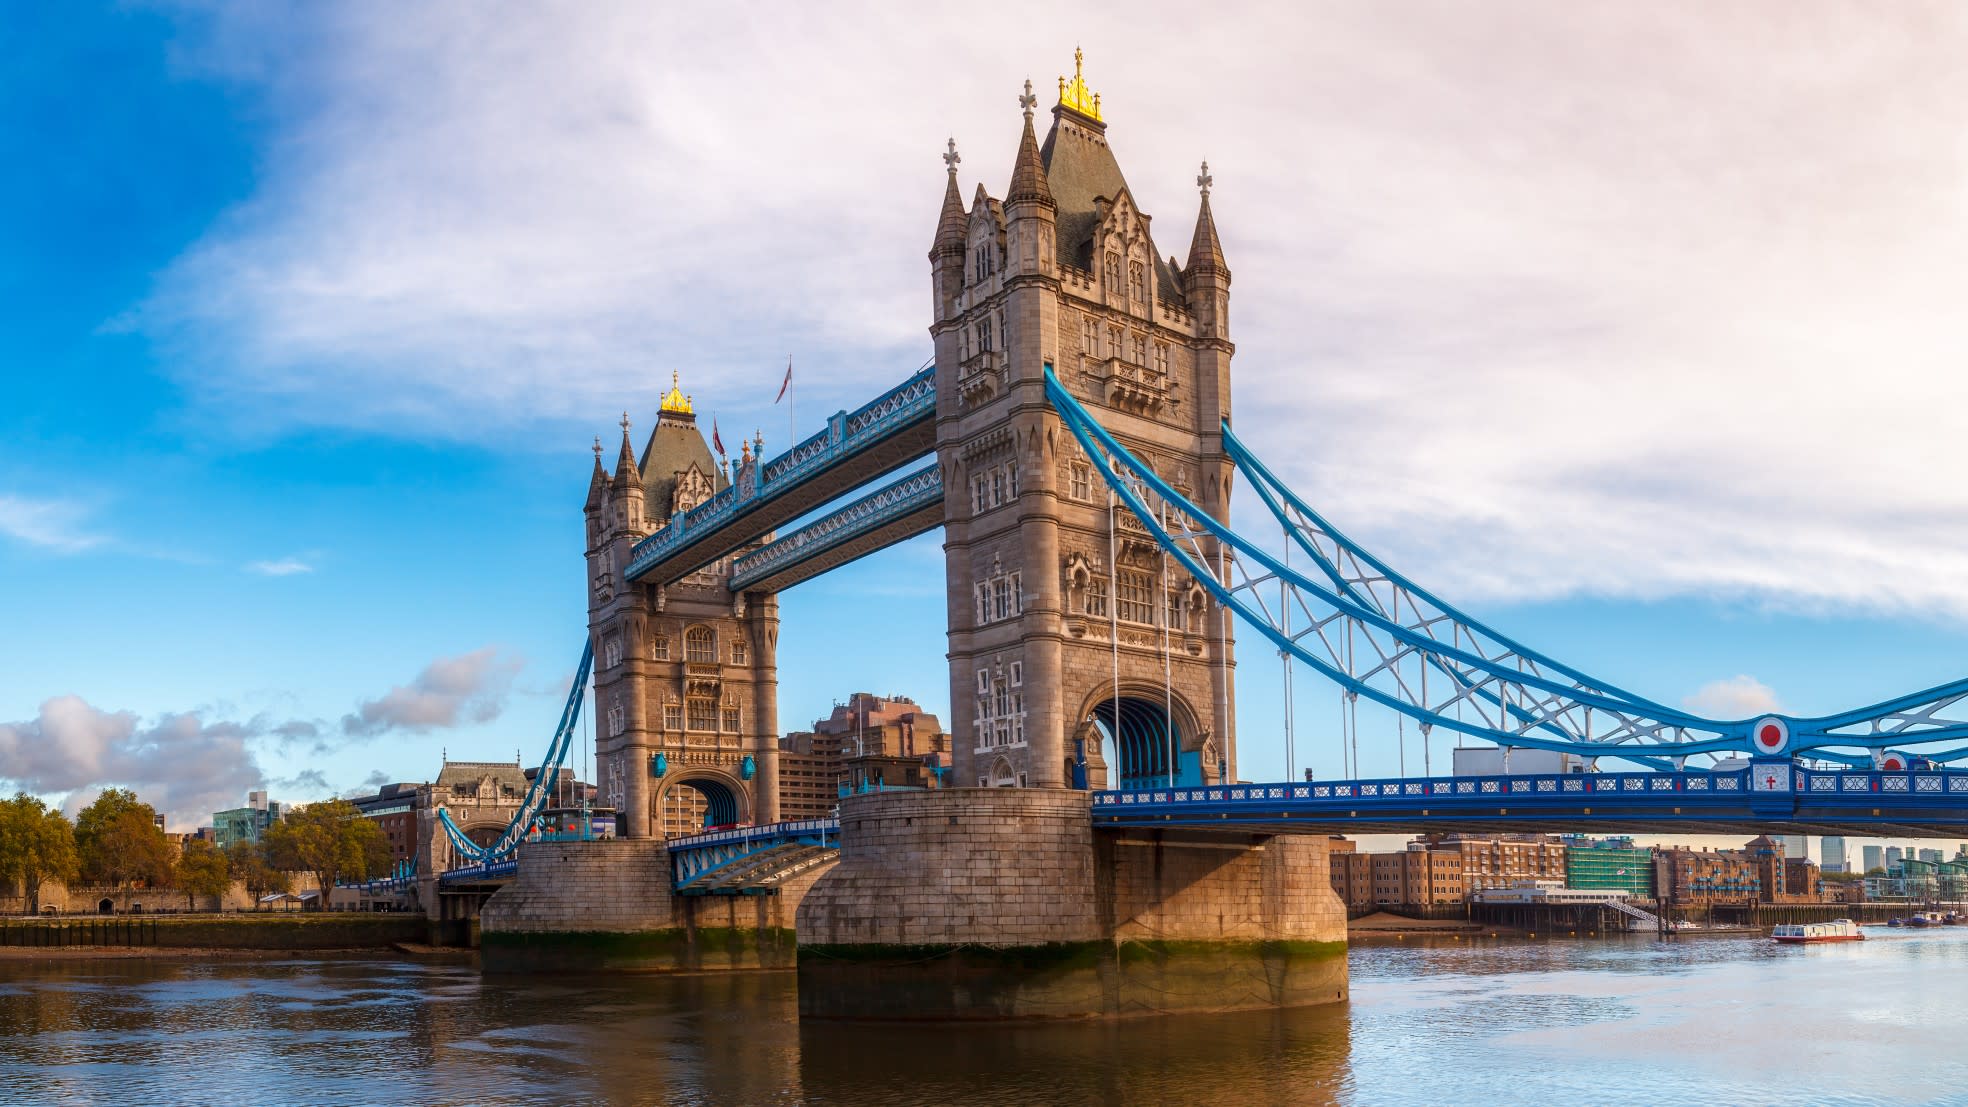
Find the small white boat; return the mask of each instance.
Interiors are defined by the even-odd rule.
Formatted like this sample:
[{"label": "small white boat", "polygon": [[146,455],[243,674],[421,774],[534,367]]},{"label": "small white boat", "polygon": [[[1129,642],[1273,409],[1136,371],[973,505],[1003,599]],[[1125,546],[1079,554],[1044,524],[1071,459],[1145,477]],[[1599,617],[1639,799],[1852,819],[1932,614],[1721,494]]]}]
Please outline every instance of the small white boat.
[{"label": "small white boat", "polygon": [[1781,924],[1774,927],[1771,936],[1775,942],[1787,944],[1803,944],[1825,942],[1862,941],[1866,937],[1852,919],[1837,919],[1821,923]]}]

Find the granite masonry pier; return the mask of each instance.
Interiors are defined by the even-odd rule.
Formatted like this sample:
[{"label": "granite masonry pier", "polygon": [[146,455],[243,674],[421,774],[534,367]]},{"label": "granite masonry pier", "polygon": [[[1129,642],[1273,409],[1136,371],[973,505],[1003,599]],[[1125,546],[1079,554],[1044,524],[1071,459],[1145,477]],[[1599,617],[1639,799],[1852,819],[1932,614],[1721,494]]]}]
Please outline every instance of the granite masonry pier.
[{"label": "granite masonry pier", "polygon": [[1096,832],[1089,821],[1089,793],[1060,789],[951,789],[864,794],[842,800],[842,860],[807,891],[797,910],[799,994],[803,1016],[942,1020],[1119,1016],[1300,1006],[1344,1001],[1347,991],[1345,911],[1329,885],[1325,838],[1166,831]]},{"label": "granite masonry pier", "polygon": [[663,839],[613,839],[587,842],[547,842],[520,846],[516,878],[487,901],[479,919],[480,960],[487,973],[573,970],[674,972],[749,970],[792,967],[794,960],[793,916],[802,895],[830,864],[791,877],[764,895],[685,896],[673,894],[669,852]]}]

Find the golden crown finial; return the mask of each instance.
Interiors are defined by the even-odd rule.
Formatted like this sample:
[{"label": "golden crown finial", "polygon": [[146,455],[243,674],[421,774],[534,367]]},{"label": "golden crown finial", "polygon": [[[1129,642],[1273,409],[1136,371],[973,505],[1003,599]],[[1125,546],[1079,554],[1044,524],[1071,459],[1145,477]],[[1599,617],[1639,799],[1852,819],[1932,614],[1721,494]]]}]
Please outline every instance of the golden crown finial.
[{"label": "golden crown finial", "polygon": [[1088,88],[1083,78],[1083,53],[1076,45],[1075,54],[1075,75],[1069,82],[1063,75],[1060,79],[1060,93],[1059,104],[1097,122],[1102,120],[1099,96]]},{"label": "golden crown finial", "polygon": [[694,414],[690,398],[685,396],[680,390],[678,372],[672,371],[672,387],[664,397],[660,406],[660,411],[665,413]]}]

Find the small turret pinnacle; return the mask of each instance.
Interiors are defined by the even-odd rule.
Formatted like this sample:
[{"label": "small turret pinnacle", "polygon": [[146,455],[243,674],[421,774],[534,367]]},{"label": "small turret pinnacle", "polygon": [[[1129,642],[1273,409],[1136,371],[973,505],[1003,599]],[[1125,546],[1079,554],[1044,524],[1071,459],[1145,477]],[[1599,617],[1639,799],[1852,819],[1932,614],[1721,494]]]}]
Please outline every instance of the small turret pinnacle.
[{"label": "small turret pinnacle", "polygon": [[1208,163],[1204,161],[1196,181],[1200,192],[1200,208],[1184,273],[1215,271],[1229,272],[1214,222],[1209,199],[1213,178],[1209,172]]},{"label": "small turret pinnacle", "polygon": [[594,460],[589,492],[585,505],[586,510],[592,511],[598,509],[606,498],[609,488],[609,478],[601,463],[602,446],[598,435],[593,444]]},{"label": "small turret pinnacle", "polygon": [[630,430],[631,424],[626,410],[621,419],[623,435],[616,473],[614,478],[618,487],[640,488],[642,483],[630,440]]},{"label": "small turret pinnacle", "polygon": [[945,251],[961,255],[964,251],[966,232],[966,213],[957,181],[957,167],[961,160],[952,137],[943,156],[947,169],[946,188],[932,249],[932,257]]},{"label": "small turret pinnacle", "polygon": [[1049,207],[1054,205],[1033,125],[1033,110],[1036,100],[1031,91],[1031,81],[1025,81],[1025,92],[1019,99],[1023,114],[1023,128],[1011,183],[1006,196],[1006,204],[1014,204],[1023,201],[1037,202]]}]

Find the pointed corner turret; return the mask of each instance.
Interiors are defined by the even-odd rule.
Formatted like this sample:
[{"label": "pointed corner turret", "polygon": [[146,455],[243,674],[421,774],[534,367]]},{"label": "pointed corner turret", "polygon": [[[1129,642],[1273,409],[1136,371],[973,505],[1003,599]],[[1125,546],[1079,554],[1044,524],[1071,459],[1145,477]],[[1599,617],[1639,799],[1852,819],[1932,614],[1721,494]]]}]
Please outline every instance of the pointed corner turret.
[{"label": "pointed corner turret", "polygon": [[604,505],[609,497],[611,485],[610,479],[601,462],[602,447],[600,439],[596,436],[593,447],[594,459],[589,492],[584,505],[584,511],[591,514],[599,511]]},{"label": "pointed corner turret", "polygon": [[1031,83],[1028,79],[1019,100],[1024,116],[1023,131],[1015,161],[1014,171],[1006,199],[1008,206],[1032,201],[1051,208],[1056,206],[1050,189],[1045,166],[1033,125],[1033,115],[1036,102]]},{"label": "pointed corner turret", "polygon": [[947,170],[946,187],[931,253],[932,260],[946,252],[962,255],[964,249],[967,213],[963,203],[957,180],[957,167],[961,160],[951,137],[944,158]]},{"label": "pointed corner turret", "polygon": [[640,489],[642,485],[642,478],[636,462],[630,439],[630,419],[624,411],[621,422],[623,433],[614,480],[616,487],[624,489]]},{"label": "pointed corner turret", "polygon": [[1214,221],[1209,199],[1212,181],[1206,160],[1197,179],[1201,195],[1198,217],[1192,238],[1187,264],[1183,270],[1185,281],[1192,283],[1195,277],[1221,275],[1227,283],[1229,272]]}]

